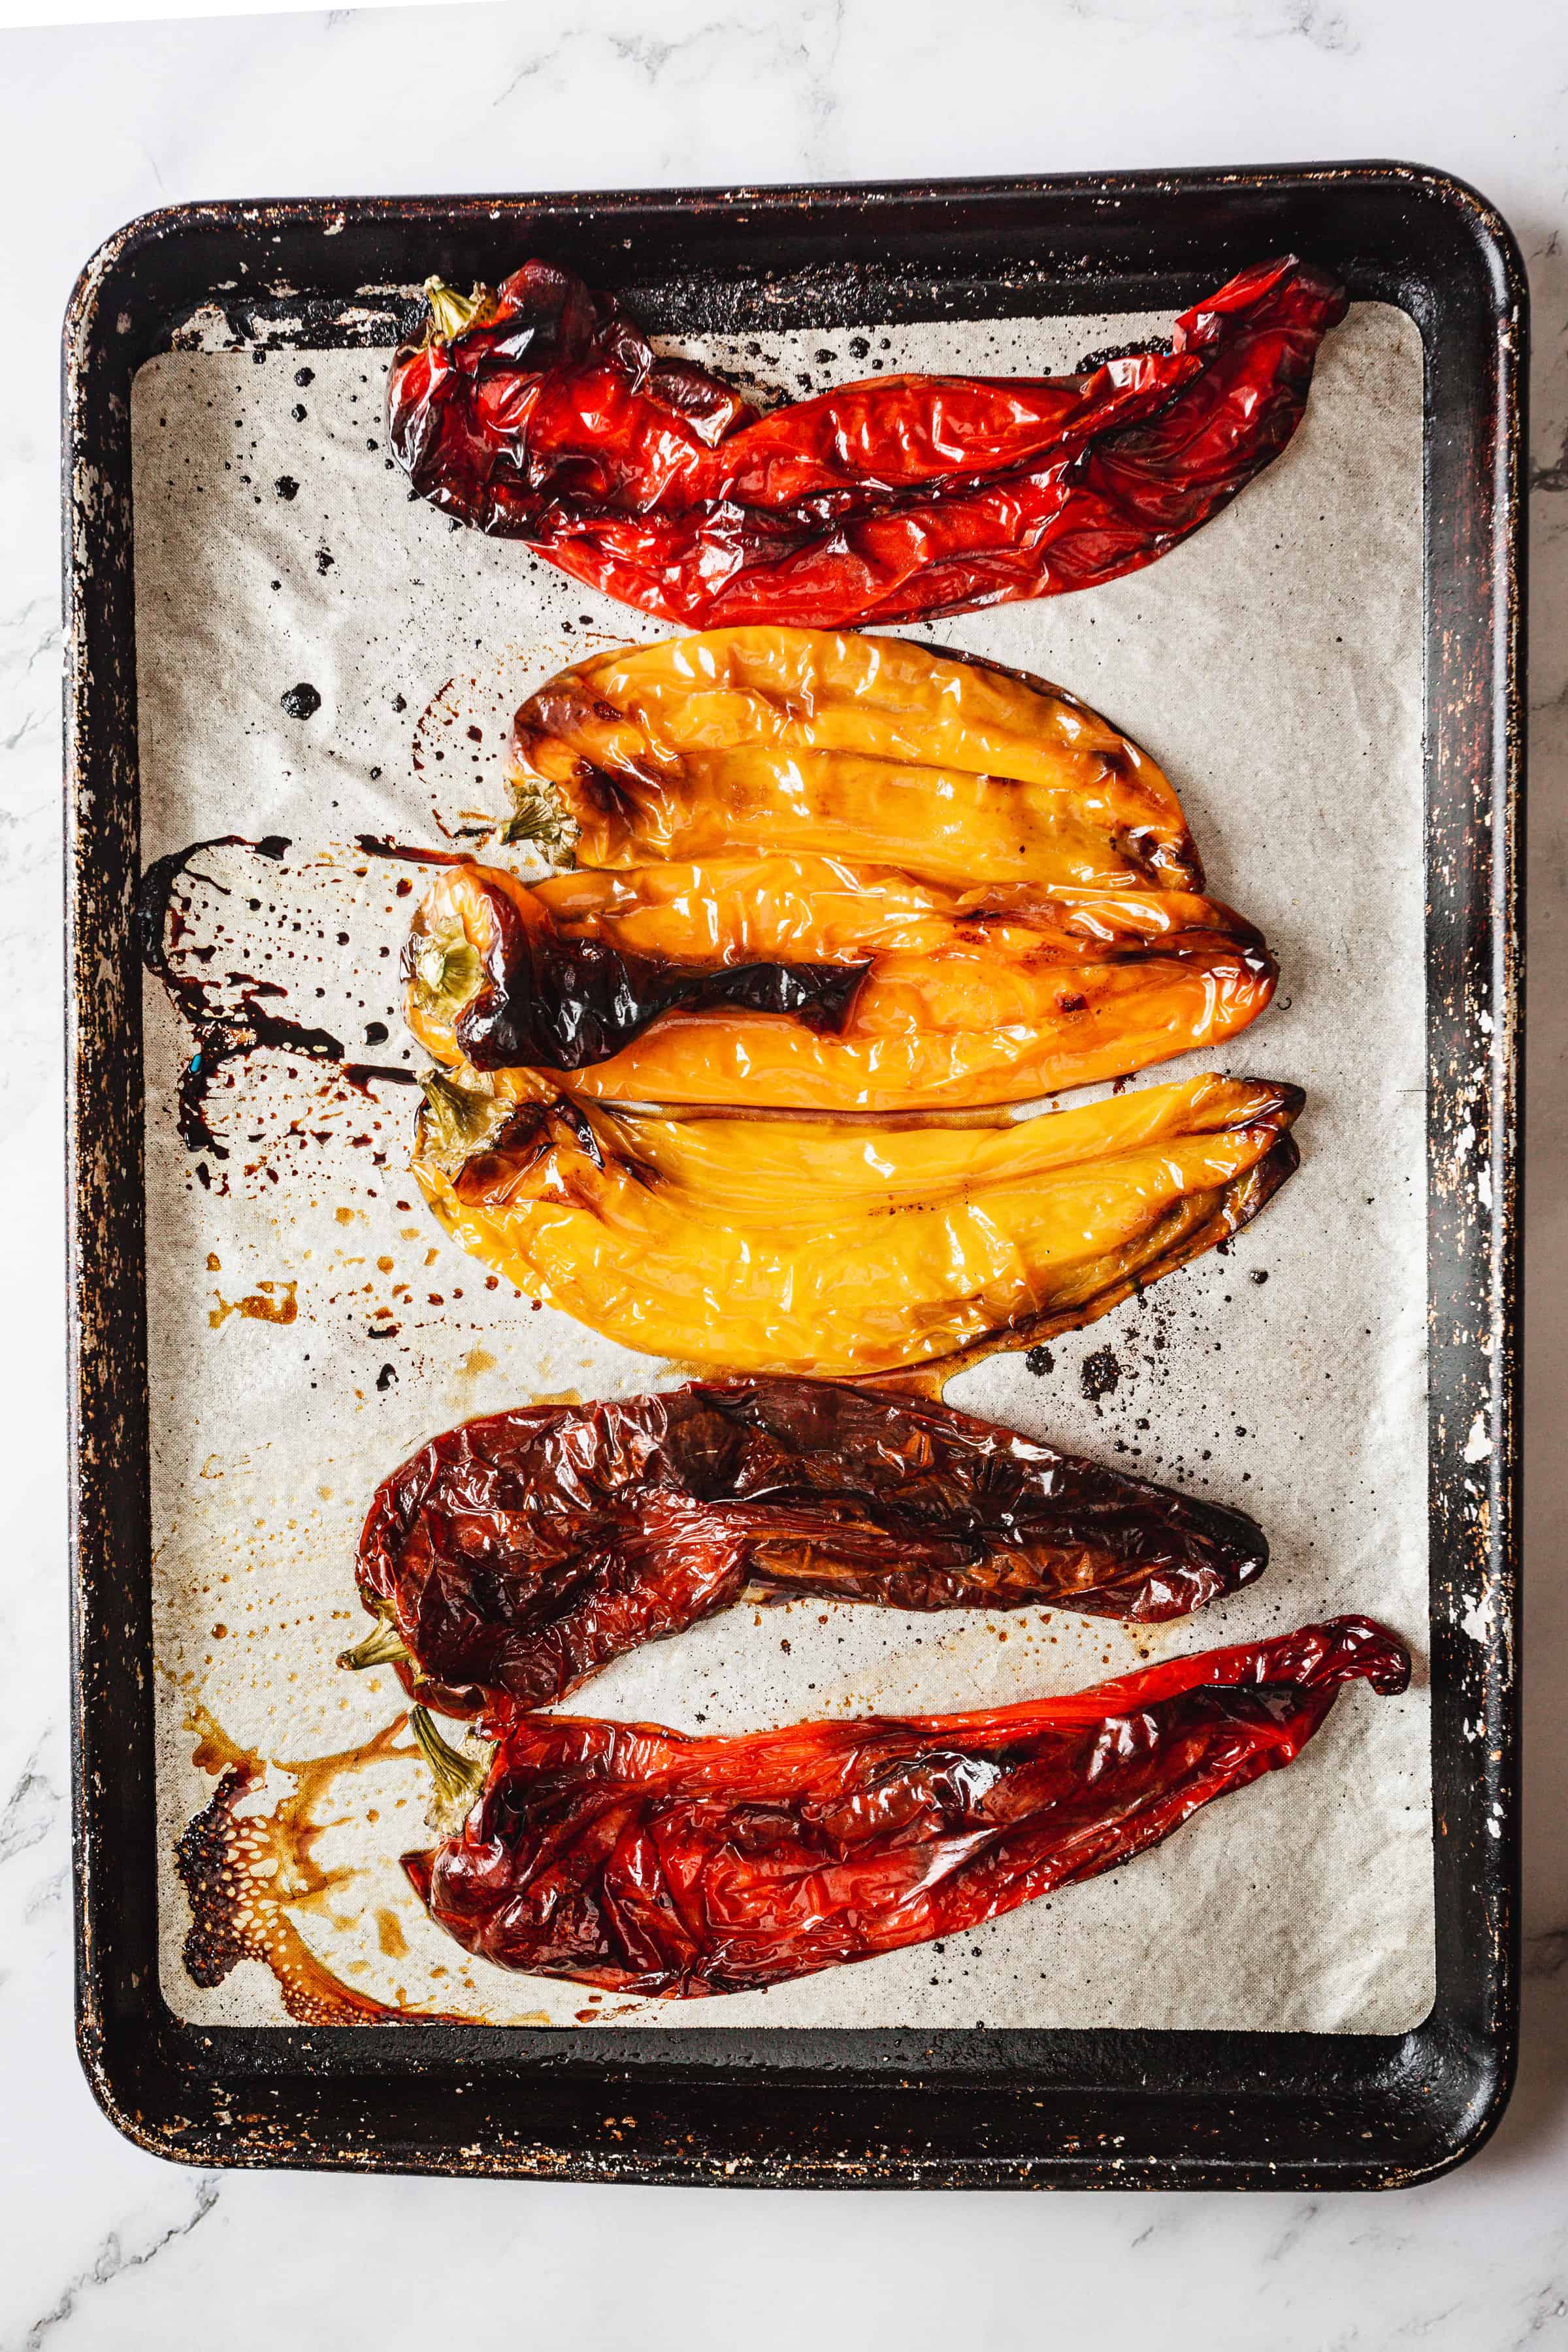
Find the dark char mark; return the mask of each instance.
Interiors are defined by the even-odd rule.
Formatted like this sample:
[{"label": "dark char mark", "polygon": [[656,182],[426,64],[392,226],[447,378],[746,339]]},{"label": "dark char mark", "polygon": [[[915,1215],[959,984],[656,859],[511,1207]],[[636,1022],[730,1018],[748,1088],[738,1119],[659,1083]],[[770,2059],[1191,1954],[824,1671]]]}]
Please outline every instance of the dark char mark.
[{"label": "dark char mark", "polygon": [[486,982],[456,1020],[456,1036],[471,1066],[479,1071],[527,1066],[567,1071],[610,1059],[670,1008],[725,1005],[794,1017],[818,1033],[841,1033],[868,964],[791,964],[761,962],[717,970],[696,970],[626,951],[605,940],[565,938],[546,921],[530,922],[505,891],[485,885],[497,933],[486,960]]}]

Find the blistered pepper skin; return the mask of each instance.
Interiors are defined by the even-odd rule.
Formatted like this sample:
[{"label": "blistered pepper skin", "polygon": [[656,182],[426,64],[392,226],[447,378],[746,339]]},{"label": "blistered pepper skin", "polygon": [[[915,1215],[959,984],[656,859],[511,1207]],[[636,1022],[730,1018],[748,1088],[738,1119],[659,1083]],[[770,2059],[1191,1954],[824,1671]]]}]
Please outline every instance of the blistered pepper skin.
[{"label": "blistered pepper skin", "polygon": [[[405,954],[412,1026],[423,1041],[440,1035],[443,1060],[487,1071],[516,1066],[566,1071],[637,1057],[629,1051],[654,1024],[668,1024],[669,1013],[721,1007],[796,1025],[805,1034],[843,1030],[868,966],[853,954],[815,963],[739,953],[701,955],[706,924],[676,919],[645,952],[623,937],[629,927],[614,921],[563,921],[552,903],[551,884],[530,887],[504,870],[462,865],[447,867],[432,888]],[[477,991],[445,1022],[420,1016],[430,998],[421,981],[422,946],[435,929],[462,939],[470,954]]]},{"label": "blistered pepper skin", "polygon": [[473,1420],[430,1441],[379,1486],[358,1547],[358,1589],[368,1611],[392,1626],[409,1654],[396,1667],[409,1692],[447,1713],[550,1706],[615,1657],[729,1606],[745,1591],[874,1603],[916,1611],[1048,1605],[1145,1623],[1185,1615],[1259,1576],[1268,1557],[1262,1531],[1245,1516],[1089,1463],[942,1404],[803,1381],[711,1382],[584,1405],[535,1405]]},{"label": "blistered pepper skin", "polygon": [[733,1738],[695,1738],[653,1725],[533,1715],[510,1720],[462,1830],[403,1864],[435,1920],[471,1954],[513,1970],[580,1981],[622,1993],[682,1999],[752,1990],[974,1927],[1053,1890],[1112,1869],[1160,1843],[1205,1804],[1295,1760],[1347,1684],[1362,1678],[1384,1696],[1406,1687],[1410,1657],[1399,1637],[1367,1618],[1339,1617],[1278,1638],[1168,1661],[1071,1696],[968,1714],[817,1722]]},{"label": "blistered pepper skin", "polygon": [[[514,724],[520,831],[573,856],[573,870],[526,883],[500,867],[447,863],[416,919],[409,954],[409,1024],[440,1065],[571,1070],[574,1092],[606,1101],[822,1111],[957,1110],[1016,1103],[1115,1077],[1237,1034],[1270,1002],[1277,966],[1255,927],[1195,888],[1202,873],[1177,798],[1155,762],[1099,714],[1046,681],[905,640],[759,626],[614,650],[554,676],[521,708]],[[463,984],[450,985],[445,948],[456,950]]]},{"label": "blistered pepper skin", "polygon": [[763,620],[851,627],[1091,587],[1152,562],[1206,522],[1280,453],[1301,419],[1321,338],[1345,313],[1344,289],[1326,273],[1289,256],[1247,270],[1176,320],[1168,352],[1125,353],[1079,375],[1040,379],[874,378],[759,415],[723,380],[689,362],[661,360],[614,297],[593,294],[569,272],[534,260],[471,302],[436,288],[426,336],[395,353],[388,387],[388,442],[418,494],[486,532],[522,540],[570,574],[660,618],[697,627]]},{"label": "blistered pepper skin", "polygon": [[946,1367],[997,1346],[1019,1347],[1093,1320],[1124,1297],[1229,1238],[1262,1209],[1299,1161],[1289,1130],[1304,1098],[1289,1085],[1207,1076],[1019,1122],[939,1126],[726,1115],[662,1118],[577,1101],[532,1071],[437,1081],[420,1121],[413,1171],[437,1220],[460,1245],[523,1290],[633,1349],[736,1371],[844,1379]]},{"label": "blistered pepper skin", "polygon": [[[1026,885],[989,885],[963,892],[883,868],[821,859],[778,857],[567,874],[531,886],[499,867],[448,866],[430,888],[410,939],[408,1017],[413,1034],[441,1066],[570,1069],[574,1093],[609,1102],[728,1105],[831,1112],[945,1109],[1019,1102],[1132,1072],[1239,1033],[1269,1002],[1278,970],[1259,933],[1219,902],[1174,892],[1045,890]],[[463,940],[485,983],[460,1010],[424,986],[422,941]]]},{"label": "blistered pepper skin", "polygon": [[513,719],[512,747],[524,798],[537,782],[574,829],[577,863],[597,869],[706,860],[748,851],[881,864],[937,885],[1030,884],[1094,889],[1138,886],[1201,893],[1203,871],[1174,788],[1148,751],[1062,687],[968,654],[868,633],[777,625],[725,628],[607,651],[557,673],[523,703]]}]

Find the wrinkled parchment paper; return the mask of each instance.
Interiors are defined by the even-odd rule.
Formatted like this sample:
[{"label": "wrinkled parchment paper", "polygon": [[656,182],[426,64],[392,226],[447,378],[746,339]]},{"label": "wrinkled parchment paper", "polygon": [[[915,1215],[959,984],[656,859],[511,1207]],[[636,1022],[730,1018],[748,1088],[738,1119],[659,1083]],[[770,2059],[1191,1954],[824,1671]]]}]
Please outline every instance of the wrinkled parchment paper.
[{"label": "wrinkled parchment paper", "polygon": [[[250,1958],[204,1991],[182,1964],[189,1911],[172,1856],[182,1825],[210,1800],[225,1741],[268,1762],[250,1804],[262,1811],[303,1784],[283,1767],[343,1752],[315,1803],[317,1876],[291,1923],[342,1983],[393,2005],[536,2024],[599,2015],[638,2026],[1098,2026],[1402,2031],[1430,2008],[1434,1969],[1426,1690],[1421,663],[1421,352],[1413,324],[1391,308],[1361,305],[1325,345],[1306,421],[1289,449],[1226,514],[1159,564],[1109,589],[938,623],[915,634],[1040,672],[1084,696],[1156,754],[1179,789],[1215,891],[1262,926],[1282,964],[1276,1005],[1228,1051],[1146,1073],[1157,1084],[1209,1062],[1305,1086],[1301,1171],[1241,1240],[1051,1349],[1049,1371],[998,1356],[950,1384],[951,1402],[1249,1509],[1268,1530],[1274,1560],[1261,1584],[1192,1621],[1151,1633],[1045,1612],[926,1617],[814,1601],[732,1612],[610,1667],[574,1706],[720,1732],[854,1711],[972,1707],[1083,1685],[1153,1654],[1251,1638],[1346,1609],[1379,1614],[1415,1645],[1416,1685],[1398,1701],[1352,1687],[1296,1766],[1209,1808],[1153,1854],[971,1934],[725,2001],[629,2004],[470,1962],[423,1916],[395,1858],[423,1843],[427,1780],[403,1732],[368,1759],[359,1751],[401,1711],[393,1677],[335,1673],[334,1654],[365,1629],[351,1584],[353,1542],[374,1482],[427,1435],[462,1417],[534,1399],[632,1391],[683,1376],[521,1299],[442,1241],[405,1171],[415,1090],[279,1053],[230,1065],[208,1105],[228,1158],[192,1157],[174,1132],[174,1087],[191,1033],[147,982],[147,1164],[163,1994],[184,2019],[265,2025],[285,2017],[273,1977]],[[359,833],[424,845],[504,815],[504,727],[521,697],[567,659],[661,628],[413,501],[382,446],[385,352],[234,346],[217,317],[140,373],[133,402],[143,857],[216,835],[287,836],[280,861],[227,847],[195,859],[188,941],[215,946],[203,971],[261,976],[367,1065],[415,1065],[397,1012],[395,968],[420,872],[357,853]],[[884,367],[1037,373],[1167,328],[1163,315],[712,337],[677,347],[791,394]],[[279,699],[300,683],[321,698],[307,719]]]}]

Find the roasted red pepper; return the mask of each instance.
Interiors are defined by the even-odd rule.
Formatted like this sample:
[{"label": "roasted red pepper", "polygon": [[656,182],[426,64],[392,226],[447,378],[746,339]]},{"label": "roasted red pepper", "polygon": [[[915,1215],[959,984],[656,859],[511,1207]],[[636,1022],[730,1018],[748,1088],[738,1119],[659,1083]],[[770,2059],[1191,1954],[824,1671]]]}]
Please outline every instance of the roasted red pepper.
[{"label": "roasted red pepper", "polygon": [[1344,289],[1327,274],[1288,256],[1246,271],[1176,320],[1168,352],[1126,353],[1070,377],[1035,378],[877,377],[759,415],[723,380],[688,362],[661,359],[614,296],[591,293],[571,272],[531,260],[500,286],[463,298],[431,279],[425,338],[397,351],[388,381],[391,447],[422,496],[487,532],[522,539],[567,572],[646,611],[691,626],[771,620],[835,625],[901,620],[1094,585],[1152,562],[1206,521],[1282,450],[1303,414],[1320,341],[1346,311]]},{"label": "roasted red pepper", "polygon": [[1260,1575],[1268,1553],[1261,1530],[1243,1515],[1089,1463],[943,1405],[805,1381],[721,1381],[580,1406],[533,1406],[474,1420],[431,1441],[379,1486],[359,1543],[359,1591],[380,1625],[344,1664],[395,1664],[408,1690],[446,1712],[550,1705],[618,1654],[676,1633],[734,1601],[745,1589],[927,1610],[1053,1605],[1130,1621],[1154,1622],[1184,1615]]},{"label": "roasted red pepper", "polygon": [[472,1954],[512,1969],[669,1999],[754,1990],[980,1925],[1055,1888],[1112,1868],[1162,1841],[1205,1803],[1292,1761],[1326,1717],[1342,1685],[1362,1677],[1384,1695],[1405,1688],[1410,1659],[1399,1637],[1370,1620],[1346,1616],[1265,1641],[1168,1661],[1073,1696],[970,1714],[821,1722],[731,1738],[693,1738],[657,1726],[530,1715],[510,1723],[487,1770],[445,1747],[421,1708],[413,1722],[445,1797],[467,1817],[435,1850],[405,1855],[403,1864],[435,1920]]}]

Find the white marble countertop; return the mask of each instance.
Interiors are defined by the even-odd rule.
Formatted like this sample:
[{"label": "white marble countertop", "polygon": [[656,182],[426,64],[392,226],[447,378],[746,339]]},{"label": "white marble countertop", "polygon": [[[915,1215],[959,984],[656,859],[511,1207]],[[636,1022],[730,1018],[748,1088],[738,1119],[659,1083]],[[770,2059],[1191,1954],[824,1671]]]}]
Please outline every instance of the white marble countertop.
[{"label": "white marble countertop", "polygon": [[[520,0],[518,5],[316,15],[0,35],[0,173],[8,226],[0,255],[7,341],[0,426],[0,961],[12,979],[0,1048],[0,1145],[11,1180],[0,1238],[0,1404],[10,1503],[0,1609],[0,2347],[32,2348],[425,2343],[437,2333],[689,2351],[721,2343],[1008,2347],[1055,2338],[1310,2352],[1412,2341],[1463,2352],[1568,2340],[1568,1755],[1557,1681],[1568,1674],[1568,1597],[1558,1556],[1568,1481],[1556,1421],[1568,1363],[1557,1307],[1568,1245],[1568,24],[1558,0],[1496,0],[1481,18],[1458,0],[826,0],[782,10],[770,0]],[[1053,2199],[763,2195],[184,2171],[133,2150],[99,2116],[72,2051],[68,1788],[60,1103],[57,325],[76,269],[111,228],[153,205],[202,196],[911,176],[1394,155],[1445,167],[1477,184],[1510,217],[1527,257],[1535,302],[1531,911],[1529,1818],[1523,2077],[1499,2136],[1458,2175],[1401,2196],[1323,2199],[1118,2194]],[[452,2309],[439,2257],[462,2252],[462,2310]]]}]

